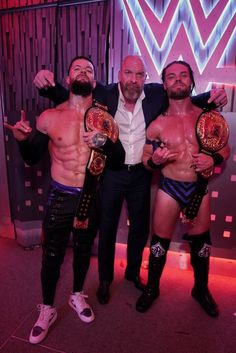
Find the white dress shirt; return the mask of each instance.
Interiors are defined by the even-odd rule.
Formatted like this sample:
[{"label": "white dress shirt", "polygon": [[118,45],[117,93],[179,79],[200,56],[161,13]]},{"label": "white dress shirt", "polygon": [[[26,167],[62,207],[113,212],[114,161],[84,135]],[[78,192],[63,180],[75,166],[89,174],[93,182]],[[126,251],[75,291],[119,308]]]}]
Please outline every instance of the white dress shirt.
[{"label": "white dress shirt", "polygon": [[133,112],[128,111],[125,107],[125,100],[118,83],[119,91],[119,98],[117,111],[114,118],[118,125],[119,129],[119,138],[125,150],[126,155],[125,158],[125,164],[129,164],[134,165],[140,163],[142,160],[143,148],[145,143],[146,137],[146,126],[143,112],[142,107],[142,100],[146,97],[143,91],[135,105]]}]

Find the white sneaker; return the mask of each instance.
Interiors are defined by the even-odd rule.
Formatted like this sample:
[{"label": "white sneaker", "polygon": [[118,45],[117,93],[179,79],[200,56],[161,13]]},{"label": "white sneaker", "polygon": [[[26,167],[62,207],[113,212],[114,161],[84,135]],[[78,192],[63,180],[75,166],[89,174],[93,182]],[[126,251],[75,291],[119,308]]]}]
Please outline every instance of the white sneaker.
[{"label": "white sneaker", "polygon": [[69,300],[69,304],[77,313],[80,319],[84,322],[88,323],[92,322],[95,318],[94,314],[90,306],[86,303],[85,298],[87,298],[89,297],[82,292],[76,292],[72,294],[71,293]]},{"label": "white sneaker", "polygon": [[40,312],[39,317],[37,321],[31,331],[29,339],[29,343],[36,344],[42,341],[46,336],[48,332],[49,327],[54,323],[57,318],[57,312],[55,308],[51,306],[42,304],[39,304],[37,307]]}]

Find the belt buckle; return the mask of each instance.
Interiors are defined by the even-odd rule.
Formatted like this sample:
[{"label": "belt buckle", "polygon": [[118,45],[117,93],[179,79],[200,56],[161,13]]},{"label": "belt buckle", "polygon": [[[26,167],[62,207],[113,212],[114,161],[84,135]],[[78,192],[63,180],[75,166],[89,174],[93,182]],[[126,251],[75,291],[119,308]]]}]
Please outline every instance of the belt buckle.
[{"label": "belt buckle", "polygon": [[130,164],[129,165],[128,163],[127,168],[130,173],[133,169],[134,165]]}]

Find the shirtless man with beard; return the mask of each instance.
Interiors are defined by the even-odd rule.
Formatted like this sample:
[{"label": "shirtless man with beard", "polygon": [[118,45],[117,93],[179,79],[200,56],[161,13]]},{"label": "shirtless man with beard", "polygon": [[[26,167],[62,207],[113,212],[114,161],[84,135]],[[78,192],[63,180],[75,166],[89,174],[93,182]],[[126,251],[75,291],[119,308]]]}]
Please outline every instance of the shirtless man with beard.
[{"label": "shirtless man with beard", "polygon": [[[86,167],[92,148],[100,147],[96,131],[84,132],[84,115],[88,108],[92,106],[92,92],[96,84],[94,77],[94,65],[87,57],[75,57],[70,64],[66,81],[70,91],[68,100],[55,108],[44,111],[38,118],[36,127],[37,131],[37,142],[36,146],[40,146],[39,140],[49,139],[48,147],[51,159],[51,182],[46,212],[43,223],[43,249],[41,279],[43,302],[38,307],[40,312],[39,317],[31,331],[29,341],[34,344],[41,342],[46,337],[49,327],[56,321],[57,313],[54,303],[57,282],[60,276],[60,269],[64,258],[71,231],[73,235],[73,287],[69,299],[69,305],[75,310],[82,321],[88,323],[94,320],[94,313],[86,301],[87,296],[83,292],[83,286],[90,262],[91,249],[96,235],[98,211],[95,206],[96,202],[91,206],[88,229],[73,229],[73,222],[77,207],[79,197],[82,191],[85,178]],[[15,137],[19,142],[20,148],[25,161],[32,165],[35,161],[33,157],[35,153],[28,138],[32,131],[23,113],[21,119],[13,126],[5,124],[7,128],[11,129]],[[106,144],[106,137],[100,134],[99,136],[101,144]]]},{"label": "shirtless man with beard", "polygon": [[[147,141],[144,148],[143,161],[146,167],[151,170],[159,167],[161,171],[160,185],[156,195],[153,217],[153,229],[154,233],[151,240],[149,263],[148,280],[146,288],[136,303],[136,309],[140,312],[145,312],[150,308],[153,302],[159,295],[159,282],[166,261],[166,257],[174,230],[181,211],[186,207],[197,185],[198,174],[214,169],[214,165],[222,163],[229,155],[229,146],[227,145],[211,156],[200,152],[195,130],[197,120],[202,110],[191,102],[190,95],[195,84],[192,69],[188,64],[182,61],[171,62],[163,71],[162,80],[170,103],[164,113],[151,123],[147,130]],[[202,200],[195,223],[187,223],[187,233],[184,238],[189,241],[191,264],[193,268],[195,282],[192,291],[192,296],[196,299],[207,314],[216,318],[219,314],[218,308],[208,288],[208,279],[211,239],[210,238],[210,205],[209,194],[206,192]]]}]

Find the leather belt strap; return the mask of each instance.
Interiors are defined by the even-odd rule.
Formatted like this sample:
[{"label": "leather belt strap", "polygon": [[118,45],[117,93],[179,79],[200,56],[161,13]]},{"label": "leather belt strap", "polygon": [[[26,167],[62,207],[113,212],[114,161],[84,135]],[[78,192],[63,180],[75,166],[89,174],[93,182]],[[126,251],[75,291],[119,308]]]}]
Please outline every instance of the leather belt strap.
[{"label": "leather belt strap", "polygon": [[207,178],[203,178],[199,173],[195,191],[193,193],[187,206],[186,207],[183,211],[183,215],[182,220],[183,223],[189,223],[187,222],[193,223],[198,213],[202,200],[204,196],[207,192],[208,180]]},{"label": "leather belt strap", "polygon": [[[227,143],[229,135],[229,131],[228,126],[223,116],[219,113],[215,111],[204,110],[199,116],[196,123],[196,134],[200,147],[200,152],[210,155],[212,155],[219,150],[224,147]],[[197,215],[203,198],[206,193],[209,179],[212,174],[213,174],[213,170],[211,169],[198,174],[197,186],[187,206],[183,211],[183,217],[182,219],[183,223],[189,222],[193,223]]]},{"label": "leather belt strap", "polygon": [[[91,149],[89,160],[86,167],[85,178],[83,187],[78,204],[73,224],[74,228],[79,229],[87,229],[89,222],[89,213],[92,202],[96,192],[99,179],[102,173],[105,166],[106,156],[101,149]],[[94,102],[94,105],[87,110],[85,114],[84,123],[85,127],[85,131],[97,131],[109,138],[114,142],[118,139],[118,128],[113,118],[101,104]]]},{"label": "leather belt strap", "polygon": [[89,219],[89,212],[94,195],[96,191],[99,178],[105,166],[106,156],[99,151],[93,149],[91,152],[89,161],[87,165],[86,170],[85,178],[83,188],[80,197],[73,223],[74,228],[79,229],[85,229],[88,227]]}]

